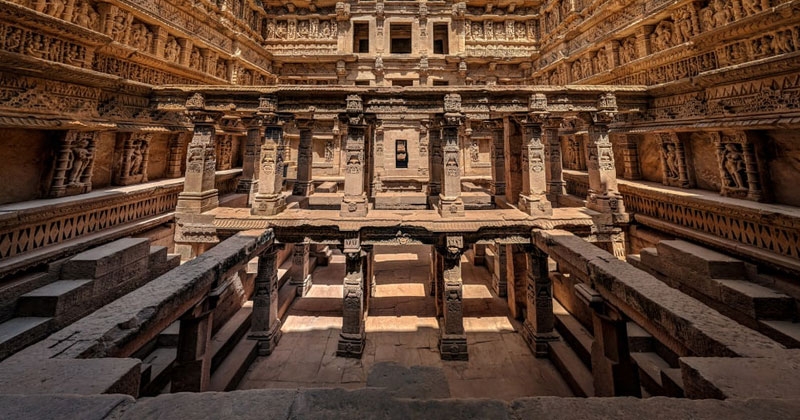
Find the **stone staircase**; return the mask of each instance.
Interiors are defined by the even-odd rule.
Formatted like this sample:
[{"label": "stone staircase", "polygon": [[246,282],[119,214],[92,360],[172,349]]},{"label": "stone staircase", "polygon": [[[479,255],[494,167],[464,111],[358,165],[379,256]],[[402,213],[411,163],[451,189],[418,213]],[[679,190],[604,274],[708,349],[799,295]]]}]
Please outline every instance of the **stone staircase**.
[{"label": "stone staircase", "polygon": [[31,344],[113,300],[135,289],[179,265],[179,255],[169,255],[165,246],[150,246],[149,240],[144,238],[123,238],[76,255],[56,265],[57,269],[50,273],[38,273],[21,279],[6,288],[9,295],[4,298],[14,310],[6,316],[7,320],[0,325],[0,360]]},{"label": "stone staircase", "polygon": [[800,348],[800,326],[797,322],[797,303],[793,297],[761,284],[751,268],[743,261],[691,243],[679,240],[665,240],[659,242],[655,248],[643,248],[639,255],[628,255],[628,262],[636,267],[648,272],[671,286],[686,293],[743,325],[756,330],[790,348]]}]

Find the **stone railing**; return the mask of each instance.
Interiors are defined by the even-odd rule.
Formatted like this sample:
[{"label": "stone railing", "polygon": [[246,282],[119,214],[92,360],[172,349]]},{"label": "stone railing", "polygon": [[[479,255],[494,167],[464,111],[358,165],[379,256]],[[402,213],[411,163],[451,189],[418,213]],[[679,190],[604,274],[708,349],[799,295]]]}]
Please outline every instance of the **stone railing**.
[{"label": "stone railing", "polygon": [[[619,186],[627,211],[632,213],[636,222],[670,234],[720,248],[727,252],[755,260],[792,272],[800,272],[800,211],[789,206],[752,203],[751,201],[721,197],[712,192],[700,190],[676,190],[659,184],[620,180]],[[564,176],[568,193],[585,198],[588,185],[588,174],[575,171],[565,171]]]},{"label": "stone railing", "polygon": [[[97,190],[90,193],[66,198],[42,200],[0,206],[0,277],[24,268],[31,263],[43,263],[63,253],[57,253],[51,256],[40,254],[43,249],[63,244],[68,241],[85,238],[85,244],[69,251],[79,252],[89,246],[99,244],[89,238],[102,241],[110,238],[95,238],[100,232],[108,232],[123,225],[148,220],[162,215],[168,218],[156,220],[156,224],[169,221],[177,203],[179,193],[183,190],[183,177],[133,186]],[[242,169],[233,169],[217,173],[216,185],[221,196],[234,192]],[[123,236],[136,232],[124,231],[119,234]]]}]

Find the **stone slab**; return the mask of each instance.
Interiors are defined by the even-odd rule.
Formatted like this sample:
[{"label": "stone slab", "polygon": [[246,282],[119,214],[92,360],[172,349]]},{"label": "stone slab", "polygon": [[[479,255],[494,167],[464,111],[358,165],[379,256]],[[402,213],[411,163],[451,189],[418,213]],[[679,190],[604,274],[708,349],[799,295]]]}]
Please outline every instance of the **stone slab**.
[{"label": "stone slab", "polygon": [[800,398],[800,350],[775,351],[770,357],[752,358],[717,358],[685,357],[679,358],[686,396],[694,399],[705,398],[787,398],[796,399]]},{"label": "stone slab", "polygon": [[0,417],[6,420],[33,420],[58,418],[60,420],[99,420],[108,418],[117,411],[134,404],[133,397],[122,395],[95,395],[89,396],[67,395],[0,395]]},{"label": "stone slab", "polygon": [[21,348],[35,341],[46,334],[52,317],[16,317],[0,324],[0,360],[4,359]]},{"label": "stone slab", "polygon": [[163,246],[150,246],[150,249],[148,257],[148,266],[152,267],[153,266],[157,265],[166,261],[168,255],[168,251],[167,247]]},{"label": "stone slab", "polygon": [[787,319],[793,317],[795,310],[795,300],[789,296],[769,288],[746,281],[738,280],[714,279],[711,280],[720,284],[720,297],[722,302],[756,319]]},{"label": "stone slab", "polygon": [[0,394],[67,394],[90,395],[107,393],[112,394],[116,393],[137,396],[139,389],[141,361],[137,359],[119,358],[104,358],[100,359],[57,359],[35,360],[7,360],[0,364]]},{"label": "stone slab", "polygon": [[181,420],[193,420],[209,418],[224,419],[251,420],[304,418],[293,415],[292,409],[298,391],[292,390],[254,390],[247,391],[192,393],[164,394],[154,398],[142,398],[132,407],[125,411],[120,420],[160,419]]},{"label": "stone slab", "polygon": [[74,311],[91,306],[93,280],[60,280],[34,290],[20,297],[17,308],[17,315],[24,317],[57,317],[69,311]]},{"label": "stone slab", "polygon": [[399,398],[430,399],[450,398],[450,392],[447,379],[442,369],[433,367],[419,366],[404,367],[393,362],[381,362],[375,364],[369,372],[367,379],[367,387],[385,388],[390,394]]},{"label": "stone slab", "polygon": [[72,258],[62,266],[61,279],[87,279],[97,278],[115,270],[119,267],[127,265],[143,258],[147,258],[150,251],[149,239],[145,238],[123,238],[102,246],[97,247],[81,253]]},{"label": "stone slab", "polygon": [[666,240],[658,243],[656,247],[661,258],[666,259],[678,264],[682,267],[696,272],[704,276],[711,278],[742,279],[746,279],[746,272],[743,261],[737,259],[701,246],[696,245],[682,240]]}]

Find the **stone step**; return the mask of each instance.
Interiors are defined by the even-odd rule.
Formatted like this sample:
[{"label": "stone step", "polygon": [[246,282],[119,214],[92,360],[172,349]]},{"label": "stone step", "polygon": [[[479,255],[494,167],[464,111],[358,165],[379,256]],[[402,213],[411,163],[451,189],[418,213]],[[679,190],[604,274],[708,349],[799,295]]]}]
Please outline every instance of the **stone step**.
[{"label": "stone step", "polygon": [[662,387],[667,397],[678,398],[685,398],[685,392],[681,370],[680,368],[670,368],[661,370],[661,379]]},{"label": "stone step", "polygon": [[165,262],[167,259],[168,254],[167,251],[167,247],[163,246],[150,246],[148,258],[148,266],[152,268],[153,267]]},{"label": "stone step", "polygon": [[177,347],[179,337],[180,321],[176,321],[171,324],[163,331],[158,335],[157,340],[157,345],[160,347]]},{"label": "stone step", "polygon": [[577,397],[592,397],[595,395],[592,374],[590,370],[566,342],[562,341],[549,342],[549,351],[550,359],[554,364]]},{"label": "stone step", "polygon": [[575,318],[557,301],[553,298],[553,310],[555,317],[556,325],[556,329],[564,340],[572,349],[586,367],[591,368],[591,346],[594,339],[591,333],[581,325],[579,321]]},{"label": "stone step", "polygon": [[21,317],[62,317],[68,313],[73,314],[86,311],[84,308],[91,308],[93,295],[93,280],[60,280],[34,290],[21,296],[18,300],[16,314]]},{"label": "stone step", "polygon": [[250,340],[244,335],[218,367],[217,369],[212,372],[208,391],[230,391],[235,390],[241,380],[258,355],[258,344],[257,340]]},{"label": "stone step", "polygon": [[636,353],[631,353],[631,357],[639,368],[639,377],[643,388],[647,390],[649,394],[656,396],[664,396],[666,393],[662,384],[662,370],[672,369],[670,365],[654,352],[638,352]]},{"label": "stone step", "polygon": [[721,279],[711,279],[720,286],[720,301],[725,304],[756,319],[789,319],[795,315],[795,300],[787,295],[766,287],[748,281]]},{"label": "stone step", "polygon": [[142,370],[149,369],[150,373],[150,377],[148,383],[142,384],[141,391],[141,396],[152,396],[156,395],[169,383],[171,368],[176,358],[177,350],[175,347],[158,347],[146,357],[142,361]]},{"label": "stone step", "polygon": [[253,309],[252,305],[253,301],[247,301],[217,332],[210,341],[210,350],[212,355],[211,364],[211,372],[214,372],[223,362],[241,338],[247,334],[250,328],[252,313]]},{"label": "stone step", "polygon": [[44,337],[48,332],[52,318],[48,317],[17,317],[4,322],[0,324],[0,360],[4,359],[20,350]]},{"label": "stone step", "polygon": [[640,326],[633,322],[627,322],[627,332],[630,352],[654,352],[654,338]]},{"label": "stone step", "polygon": [[800,322],[796,322],[785,320],[765,320],[759,322],[762,332],[785,346],[792,348],[800,348]]},{"label": "stone step", "polygon": [[746,269],[743,261],[737,259],[701,246],[696,245],[682,240],[665,240],[659,242],[656,247],[659,256],[663,259],[679,264],[684,268],[710,278],[719,278],[745,280],[747,277]]},{"label": "stone step", "polygon": [[150,241],[146,238],[123,238],[81,253],[73,257],[62,266],[61,279],[94,279],[103,276],[149,256],[150,250]]}]

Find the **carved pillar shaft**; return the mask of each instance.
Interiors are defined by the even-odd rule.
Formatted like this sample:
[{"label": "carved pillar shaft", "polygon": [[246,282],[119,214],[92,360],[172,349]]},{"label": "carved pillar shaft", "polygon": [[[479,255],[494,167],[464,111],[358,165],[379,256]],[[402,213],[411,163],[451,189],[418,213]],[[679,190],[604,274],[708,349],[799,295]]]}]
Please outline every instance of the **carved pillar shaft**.
[{"label": "carved pillar shaft", "polygon": [[247,339],[258,340],[258,349],[259,355],[264,356],[271,354],[280,339],[281,333],[280,328],[281,324],[278,314],[279,303],[278,298],[277,247],[272,246],[259,256],[258,267],[253,296],[253,312],[250,333]]},{"label": "carved pillar shaft", "polygon": [[180,193],[176,210],[180,213],[202,213],[217,207],[219,203],[218,192],[215,188],[215,169],[216,165],[215,136],[215,126],[217,115],[199,112],[193,112],[192,116],[194,120],[194,133],[187,152],[186,174],[184,184],[184,190]]},{"label": "carved pillar shaft", "polygon": [[752,142],[748,141],[743,144],[743,150],[748,187],[747,198],[751,200],[758,201],[762,200],[762,192],[760,184],[760,178],[758,164],[753,144]]},{"label": "carved pillar shaft", "polygon": [[260,170],[260,159],[262,131],[262,120],[255,118],[242,118],[247,128],[246,142],[242,166],[242,174],[237,185],[236,192],[241,193],[248,194],[248,205],[252,204],[252,200],[254,195],[257,190]]},{"label": "carved pillar shaft", "polygon": [[59,197],[85,193],[91,191],[96,144],[98,132],[91,132],[69,131],[61,143],[53,178],[49,192],[49,197]]},{"label": "carved pillar shaft", "polygon": [[49,195],[52,197],[59,197],[63,195],[65,186],[68,182],[68,176],[67,172],[70,168],[72,156],[71,140],[68,137],[61,142],[56,161],[56,165]]},{"label": "carved pillar shaft", "polygon": [[441,251],[442,269],[442,295],[441,293],[443,316],[439,345],[442,360],[468,360],[466,336],[463,324],[463,283],[461,275],[461,257],[463,250],[463,237],[447,237],[447,247]]},{"label": "carved pillar shaft", "polygon": [[442,217],[457,217],[464,216],[464,205],[461,196],[461,169],[459,153],[460,148],[458,139],[459,125],[445,125],[442,130],[442,152],[443,168],[441,188],[439,212]]},{"label": "carved pillar shaft", "polygon": [[429,189],[430,195],[437,196],[441,193],[441,186],[443,171],[443,161],[441,137],[441,129],[437,127],[430,131],[430,146],[431,150],[430,161],[430,176]]},{"label": "carved pillar shaft", "polygon": [[558,197],[566,193],[566,184],[563,178],[562,156],[561,145],[558,134],[562,119],[552,117],[547,119],[545,127],[544,137],[545,141],[545,156],[547,163],[545,167],[545,175],[547,182],[547,198],[553,203],[557,203]]},{"label": "carved pillar shaft", "polygon": [[499,129],[492,130],[491,169],[492,178],[491,189],[492,194],[496,196],[504,196],[506,187],[505,176],[505,148],[502,124],[501,122]]},{"label": "carved pillar shaft", "polygon": [[616,172],[614,164],[614,158],[611,143],[609,139],[608,125],[595,123],[589,126],[589,143],[588,147],[589,151],[588,161],[589,187],[592,193],[603,196],[617,191],[617,187]]},{"label": "carved pillar shaft", "polygon": [[527,307],[523,336],[536,357],[546,357],[548,353],[548,342],[558,339],[554,332],[555,322],[552,299],[552,283],[549,276],[548,263],[548,256],[536,247],[532,247],[527,254],[527,264],[528,268],[526,290],[526,299]]},{"label": "carved pillar shaft", "polygon": [[213,308],[208,299],[205,300],[181,318],[180,325],[176,359],[172,369],[172,374],[170,392],[174,393],[181,392],[202,392],[207,390],[210,382],[211,357],[210,344],[212,330]]},{"label": "carved pillar shaft", "polygon": [[166,172],[166,177],[171,178],[177,178],[182,176],[183,150],[183,146],[185,143],[185,137],[190,135],[187,133],[179,133],[171,136],[168,146],[169,148],[169,155]]},{"label": "carved pillar shaft", "polygon": [[365,337],[364,323],[365,309],[365,283],[366,271],[365,255],[355,239],[355,245],[350,245],[346,242],[344,251],[346,258],[343,294],[343,323],[337,349],[337,355],[344,357],[360,358],[363,352]]},{"label": "carved pillar shaft", "polygon": [[345,146],[345,167],[346,165],[344,188],[344,195],[340,210],[340,215],[344,217],[362,217],[367,215],[367,200],[365,188],[365,142],[366,126],[361,123],[363,118],[350,118],[350,124],[348,124],[347,134]]},{"label": "carved pillar shaft", "polygon": [[619,134],[622,138],[620,144],[622,148],[623,164],[623,176],[625,179],[634,180],[641,179],[641,175],[639,162],[638,149],[636,139],[631,135]]},{"label": "carved pillar shaft", "polygon": [[290,276],[292,284],[297,286],[297,296],[305,296],[310,288],[312,284],[310,257],[310,251],[311,245],[307,242],[294,244],[292,264]]},{"label": "carved pillar shaft", "polygon": [[252,202],[251,215],[276,215],[285,209],[286,205],[282,192],[284,159],[283,154],[283,127],[278,124],[277,116],[267,116],[263,139],[258,147],[258,151],[254,157],[255,163],[254,171],[257,175],[258,179],[256,187],[257,191],[254,196]]},{"label": "carved pillar shaft", "polygon": [[490,249],[493,251],[495,258],[493,266],[494,269],[492,275],[492,286],[498,297],[507,297],[508,283],[507,245],[497,243]]},{"label": "carved pillar shaft", "polygon": [[546,167],[542,125],[543,121],[542,116],[531,113],[523,124],[525,138],[523,142],[521,163],[523,175],[522,180],[522,189],[519,200],[519,209],[531,215],[552,215],[552,206],[546,196],[547,188]]},{"label": "carved pillar shaft", "polygon": [[310,120],[298,121],[299,133],[300,137],[298,149],[297,164],[297,177],[293,191],[293,195],[304,196],[309,196],[313,193],[312,170],[312,125]]}]

